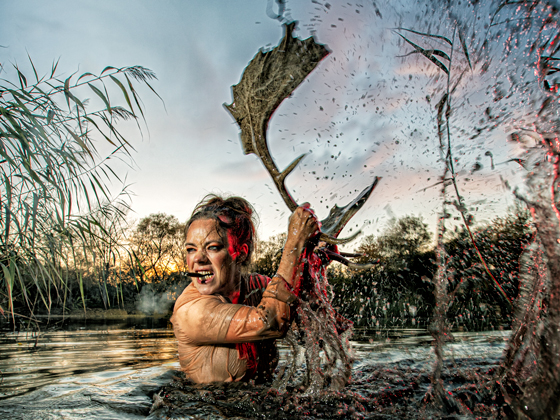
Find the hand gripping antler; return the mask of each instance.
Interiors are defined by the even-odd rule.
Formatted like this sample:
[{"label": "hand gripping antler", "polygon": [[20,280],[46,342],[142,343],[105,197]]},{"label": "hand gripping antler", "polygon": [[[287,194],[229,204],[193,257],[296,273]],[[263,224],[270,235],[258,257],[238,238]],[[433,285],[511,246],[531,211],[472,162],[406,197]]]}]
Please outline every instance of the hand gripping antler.
[{"label": "hand gripping antler", "polygon": [[[284,37],[278,46],[267,52],[260,51],[246,67],[239,84],[232,87],[233,95],[233,103],[225,107],[235,119],[241,130],[241,142],[245,154],[253,153],[258,156],[269,173],[288,208],[293,212],[299,206],[285,187],[285,179],[306,155],[298,156],[283,172],[278,169],[269,152],[266,136],[269,120],[282,101],[287,98],[329,52],[325,46],[318,43],[311,37],[303,41],[292,36],[296,21],[284,25],[285,32]],[[380,178],[376,176],[373,183],[362,191],[356,199],[342,208],[335,205],[326,219],[322,221],[322,232],[320,240],[333,244],[339,244],[351,241],[360,233],[359,231],[347,239],[337,239],[338,235],[349,220],[364,205]]]}]

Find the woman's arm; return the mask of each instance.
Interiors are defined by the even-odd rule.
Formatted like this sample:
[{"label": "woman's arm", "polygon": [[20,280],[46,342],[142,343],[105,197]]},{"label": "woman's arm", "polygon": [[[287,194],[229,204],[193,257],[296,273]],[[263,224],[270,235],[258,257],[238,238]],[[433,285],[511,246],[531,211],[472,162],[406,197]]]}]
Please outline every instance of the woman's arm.
[{"label": "woman's arm", "polygon": [[307,204],[296,209],[290,218],[287,239],[277,273],[272,279],[265,290],[261,301],[257,307],[247,306],[228,303],[220,296],[214,295],[202,296],[183,304],[178,300],[172,322],[178,325],[180,335],[190,342],[198,345],[249,342],[272,338],[281,338],[286,334],[295,313],[294,303],[298,297],[294,294],[301,277],[301,256],[308,240],[319,233],[319,223]]},{"label": "woman's arm", "polygon": [[287,238],[283,253],[277,272],[292,288],[296,288],[301,278],[301,274],[302,265],[300,261],[303,251],[309,240],[317,236],[320,232],[320,225],[314,213],[310,208],[309,204],[306,203],[296,209],[290,218]]},{"label": "woman's arm", "polygon": [[242,306],[235,314],[231,320],[226,334],[225,341],[230,343],[256,341],[268,338],[280,338],[285,335],[291,323],[295,310],[294,303],[297,297],[293,291],[297,290],[302,274],[301,256],[309,240],[314,237],[320,232],[319,222],[307,203],[296,209],[290,218],[287,238],[282,257],[277,273],[266,288],[261,301],[257,307]]}]

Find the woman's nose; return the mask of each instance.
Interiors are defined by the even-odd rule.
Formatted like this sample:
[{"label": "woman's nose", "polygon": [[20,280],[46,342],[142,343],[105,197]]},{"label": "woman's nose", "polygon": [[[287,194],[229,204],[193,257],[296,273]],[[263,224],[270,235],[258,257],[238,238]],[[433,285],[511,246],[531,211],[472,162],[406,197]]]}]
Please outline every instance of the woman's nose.
[{"label": "woman's nose", "polygon": [[193,262],[198,263],[202,263],[207,262],[207,255],[205,251],[203,250],[197,250],[194,256],[193,261]]}]

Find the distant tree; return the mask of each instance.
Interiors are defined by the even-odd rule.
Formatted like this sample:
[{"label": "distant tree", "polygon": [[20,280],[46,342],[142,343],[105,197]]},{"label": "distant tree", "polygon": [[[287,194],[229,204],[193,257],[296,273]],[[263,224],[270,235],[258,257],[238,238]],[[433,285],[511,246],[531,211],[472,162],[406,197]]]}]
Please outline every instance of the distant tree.
[{"label": "distant tree", "polygon": [[156,213],[144,218],[140,220],[135,229],[130,240],[130,246],[139,268],[141,278],[145,281],[160,281],[165,279],[175,272],[186,270],[186,262],[183,248],[184,236],[184,225],[180,223],[175,216],[164,214],[166,213]]},{"label": "distant tree", "polygon": [[[432,279],[436,270],[435,255],[430,243],[430,235],[425,224],[420,218],[408,216],[391,222],[379,236],[367,236],[355,251],[366,254],[360,262],[380,259],[380,263],[371,270],[360,272],[329,270],[329,280],[334,290],[333,306],[360,326],[368,327],[389,326],[404,324],[412,315],[425,320],[432,316],[434,301]],[[512,307],[502,295],[486,271],[478,256],[467,231],[462,229],[445,238],[444,245],[448,255],[447,262],[448,289],[451,299],[447,314],[453,326],[481,329],[497,325],[508,324],[511,318]],[[519,260],[525,248],[532,240],[531,217],[528,211],[521,206],[515,206],[506,216],[496,218],[487,224],[471,228],[475,242],[491,273],[510,300],[514,301],[518,294],[519,284]]]},{"label": "distant tree", "polygon": [[433,261],[434,255],[430,242],[431,237],[427,225],[419,216],[404,216],[406,217],[391,220],[380,236],[370,235],[363,239],[355,252],[365,254],[358,262],[380,261],[375,267],[367,271],[348,272],[346,276],[333,275],[329,280],[334,289],[335,297],[333,304],[340,309],[341,313],[351,318],[358,326],[373,327],[379,322],[394,325],[405,322],[409,316],[427,319],[431,314],[433,305],[432,285],[429,281],[435,270]]},{"label": "distant tree", "polygon": [[272,237],[266,241],[259,242],[255,254],[253,263],[251,267],[251,271],[270,277],[274,276],[278,268],[282,254],[283,247],[286,239],[286,232]]},{"label": "distant tree", "polygon": [[432,236],[429,231],[427,225],[421,217],[413,216],[405,216],[399,219],[394,219],[390,220],[387,226],[379,236],[370,235],[364,238],[356,250],[356,252],[365,255],[359,258],[359,262],[365,263],[371,261],[379,261],[376,269],[387,272],[391,271],[410,270],[423,259],[422,256],[432,248],[430,241]]},{"label": "distant tree", "polygon": [[355,252],[364,255],[355,260],[360,263],[368,263],[374,261],[381,260],[382,256],[381,247],[378,240],[378,237],[374,235],[369,235],[364,237]]},{"label": "distant tree", "polygon": [[413,216],[405,216],[398,219],[392,219],[382,235],[378,238],[378,242],[380,249],[380,253],[388,265],[387,269],[391,269],[396,270],[405,268],[410,261],[430,248],[430,241],[432,236],[428,230],[428,227],[421,217]]},{"label": "distant tree", "polygon": [[[512,306],[503,296],[487,273],[478,257],[466,230],[462,229],[446,240],[446,248],[449,255],[448,269],[452,279],[450,286],[450,291],[455,291],[455,296],[449,312],[450,316],[455,319],[478,318],[483,316],[487,319],[492,318],[501,321],[509,322],[512,312]],[[509,213],[504,217],[495,218],[491,223],[472,229],[475,242],[491,273],[511,301],[515,300],[518,294],[519,284],[519,261],[521,254],[532,238],[531,219],[530,213],[522,206],[518,205],[510,209]]]}]

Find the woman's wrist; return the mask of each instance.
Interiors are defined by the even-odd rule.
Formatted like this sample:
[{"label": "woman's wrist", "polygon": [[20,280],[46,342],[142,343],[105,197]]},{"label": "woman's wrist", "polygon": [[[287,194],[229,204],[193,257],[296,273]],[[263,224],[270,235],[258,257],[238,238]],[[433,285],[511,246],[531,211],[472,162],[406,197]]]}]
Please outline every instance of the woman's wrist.
[{"label": "woman's wrist", "polygon": [[263,294],[263,298],[273,298],[280,301],[290,305],[297,300],[297,291],[292,288],[292,287],[280,274],[276,273],[271,280]]},{"label": "woman's wrist", "polygon": [[299,256],[303,251],[305,247],[305,242],[299,241],[295,240],[297,239],[291,239],[289,237],[285,244],[283,252],[283,255],[290,256],[288,255],[293,255],[297,258],[299,258]]},{"label": "woman's wrist", "polygon": [[286,247],[284,250],[283,255],[277,270],[277,274],[283,278],[291,287],[295,287],[298,275],[298,270],[299,268],[302,251],[295,249],[290,249]]}]

